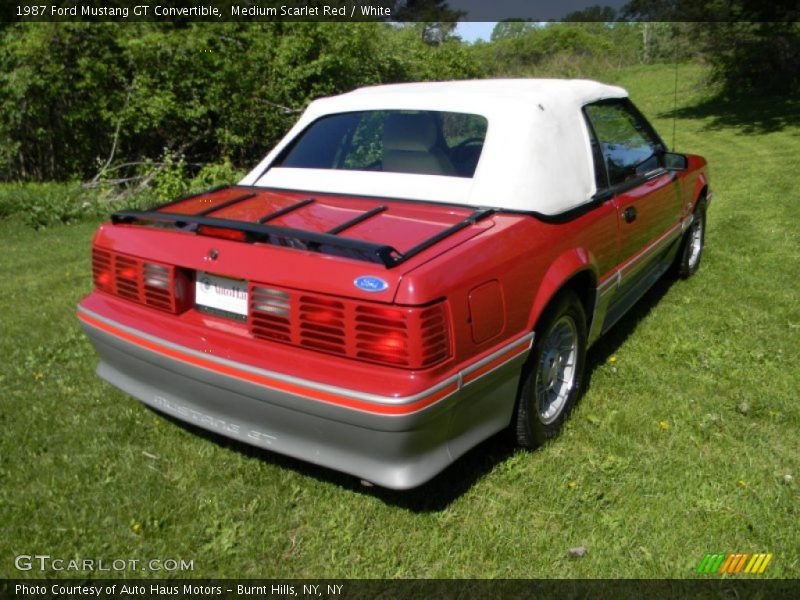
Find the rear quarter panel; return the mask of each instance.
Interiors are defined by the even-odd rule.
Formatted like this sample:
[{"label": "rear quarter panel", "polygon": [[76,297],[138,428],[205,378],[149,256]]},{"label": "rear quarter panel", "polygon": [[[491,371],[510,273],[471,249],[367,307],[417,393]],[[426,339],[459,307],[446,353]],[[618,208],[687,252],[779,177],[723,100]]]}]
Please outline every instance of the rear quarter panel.
[{"label": "rear quarter panel", "polygon": [[[466,241],[450,251],[418,266],[405,275],[400,283],[395,300],[398,304],[425,304],[446,296],[449,300],[454,334],[454,358],[457,363],[494,350],[515,336],[530,332],[549,301],[570,278],[583,271],[589,271],[594,281],[598,281],[615,266],[618,253],[617,218],[613,203],[609,201],[570,221],[563,223],[547,223],[534,216],[515,213],[499,213],[493,217],[494,227]],[[469,299],[471,291],[494,280],[500,284],[504,315],[502,329],[488,340],[474,335],[473,320],[484,316],[471,314]],[[493,314],[484,317],[497,323],[497,316]]]}]

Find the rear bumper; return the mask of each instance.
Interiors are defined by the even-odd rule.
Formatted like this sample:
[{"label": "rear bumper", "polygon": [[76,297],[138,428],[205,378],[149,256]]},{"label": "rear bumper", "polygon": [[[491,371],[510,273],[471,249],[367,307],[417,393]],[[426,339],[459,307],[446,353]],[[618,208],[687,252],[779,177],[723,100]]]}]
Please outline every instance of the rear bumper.
[{"label": "rear bumper", "polygon": [[407,397],[383,396],[318,384],[200,353],[122,325],[81,306],[77,312],[83,328],[100,355],[99,376],[144,403],[174,417],[249,444],[355,475],[384,487],[402,489],[416,487],[436,475],[466,451],[509,424],[512,415],[521,366],[528,354],[534,337],[529,333],[416,395]]}]

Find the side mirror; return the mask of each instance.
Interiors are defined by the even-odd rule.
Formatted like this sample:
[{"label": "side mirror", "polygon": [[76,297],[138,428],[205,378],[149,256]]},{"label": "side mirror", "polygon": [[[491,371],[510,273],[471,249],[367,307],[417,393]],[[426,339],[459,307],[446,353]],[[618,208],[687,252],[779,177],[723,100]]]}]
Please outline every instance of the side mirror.
[{"label": "side mirror", "polygon": [[688,165],[687,159],[685,155],[672,152],[663,152],[663,165],[667,170],[678,171],[686,170]]}]

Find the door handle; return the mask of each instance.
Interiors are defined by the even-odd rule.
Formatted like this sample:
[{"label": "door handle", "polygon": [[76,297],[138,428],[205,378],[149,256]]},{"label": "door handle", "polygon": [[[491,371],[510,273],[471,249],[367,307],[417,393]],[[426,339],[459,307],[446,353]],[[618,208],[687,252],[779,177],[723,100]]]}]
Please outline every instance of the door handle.
[{"label": "door handle", "polygon": [[634,206],[629,206],[623,211],[622,215],[625,222],[629,223],[633,222],[636,218],[636,210]]}]

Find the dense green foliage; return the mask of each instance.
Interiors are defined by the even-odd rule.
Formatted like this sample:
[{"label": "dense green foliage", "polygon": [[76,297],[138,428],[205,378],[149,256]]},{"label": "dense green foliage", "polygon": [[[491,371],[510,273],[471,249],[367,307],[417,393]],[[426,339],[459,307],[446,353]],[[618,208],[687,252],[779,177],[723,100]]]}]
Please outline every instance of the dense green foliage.
[{"label": "dense green foliage", "polygon": [[472,52],[484,71],[494,76],[584,76],[598,74],[609,68],[641,63],[644,58],[642,28],[641,24],[619,23],[572,23],[541,25],[525,22],[501,22],[496,25],[489,43],[477,43]]},{"label": "dense green foliage", "polygon": [[540,27],[529,24],[499,24],[492,43],[464,44],[447,29],[418,23],[400,27],[381,23],[137,24],[33,23],[9,26],[0,40],[0,181],[89,179],[100,173],[97,183],[136,183],[143,187],[155,187],[166,171],[184,173],[184,189],[188,178],[206,163],[252,164],[284,133],[311,99],[376,83],[496,76],[598,75],[608,68],[664,58],[648,48],[657,35],[637,24],[571,23]]},{"label": "dense green foliage", "polygon": [[[490,41],[469,45],[453,36],[452,24],[411,23],[400,26],[381,23],[34,23],[6,25],[0,38],[0,181],[92,180],[96,186],[155,188],[158,198],[188,188],[192,177],[206,164],[250,166],[271,147],[312,99],[365,85],[392,82],[483,77],[524,76],[600,77],[611,68],[661,62],[677,63],[700,58],[712,64],[712,73],[723,93],[771,90],[784,93],[800,86],[800,25],[684,23],[560,22],[545,26],[524,22],[499,22]],[[590,15],[574,14],[574,18],[612,18],[613,13],[589,10]],[[419,7],[440,6],[441,2],[419,2]]]},{"label": "dense green foliage", "polygon": [[248,164],[270,147],[311,99],[364,85],[393,81],[461,78],[477,75],[463,45],[455,40],[430,47],[415,28],[398,28],[378,23],[350,24],[333,23],[193,24],[186,25],[130,24],[35,23],[11,26],[0,39],[0,180],[88,178],[104,165],[184,157],[188,164],[220,161],[226,158],[236,164]]}]

